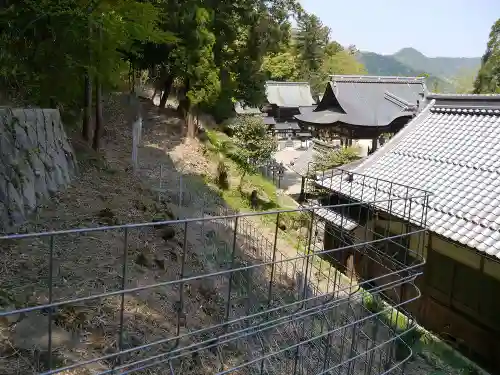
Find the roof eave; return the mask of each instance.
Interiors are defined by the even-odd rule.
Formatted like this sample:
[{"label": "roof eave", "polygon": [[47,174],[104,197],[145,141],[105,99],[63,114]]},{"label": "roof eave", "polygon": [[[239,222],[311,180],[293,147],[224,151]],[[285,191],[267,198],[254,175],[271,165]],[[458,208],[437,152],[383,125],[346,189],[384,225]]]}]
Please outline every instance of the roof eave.
[{"label": "roof eave", "polygon": [[331,82],[351,82],[353,81],[369,83],[383,83],[394,82],[420,84],[425,84],[425,77],[411,77],[389,76],[379,76],[357,75],[330,75],[329,77]]},{"label": "roof eave", "polygon": [[404,136],[413,129],[414,126],[424,120],[430,114],[431,108],[435,105],[435,100],[431,100],[429,104],[414,118],[401,130],[384,145],[384,147],[379,148],[375,151],[368,157],[360,165],[355,168],[355,171],[359,173],[364,169],[375,162],[381,157],[388,152],[393,149]]}]

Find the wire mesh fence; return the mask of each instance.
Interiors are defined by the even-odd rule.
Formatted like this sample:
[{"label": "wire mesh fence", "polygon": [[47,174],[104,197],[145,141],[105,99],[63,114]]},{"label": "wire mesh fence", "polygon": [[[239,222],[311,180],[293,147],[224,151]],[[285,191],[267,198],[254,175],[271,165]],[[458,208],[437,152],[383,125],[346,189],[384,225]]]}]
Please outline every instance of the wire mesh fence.
[{"label": "wire mesh fence", "polygon": [[[342,222],[333,229],[324,212],[351,212],[357,209],[369,220],[380,205],[402,201],[408,205],[423,206],[426,193],[414,191],[405,197],[387,196],[380,200],[310,207],[293,210],[241,214],[221,206],[195,210],[199,217],[181,218],[157,222],[6,236],[0,238],[0,244],[11,269],[2,280],[2,311],[0,372],[4,374],[131,374],[383,374],[393,371],[404,372],[404,363],[412,354],[406,337],[415,325],[405,307],[420,296],[413,280],[421,273],[424,217],[419,227],[398,234],[358,237],[343,230]],[[365,279],[343,261],[347,258],[369,260],[381,270],[376,277]],[[284,219],[298,223],[302,234],[292,240],[282,241]],[[200,202],[207,198],[182,192],[177,202],[179,206],[207,207]],[[381,250],[381,246],[394,243],[407,259],[402,261]],[[258,219],[266,223],[275,238],[268,238],[254,223]],[[375,233],[372,226],[359,218],[358,227],[369,233]],[[380,303],[379,296],[390,302],[392,306]],[[409,216],[399,219],[409,225]],[[390,321],[402,322],[396,328]]]},{"label": "wire mesh fence", "polygon": [[259,167],[258,170],[261,175],[266,178],[273,183],[276,187],[281,188],[283,176],[284,176],[285,170],[283,163],[280,163],[273,159],[272,161],[265,165]]}]

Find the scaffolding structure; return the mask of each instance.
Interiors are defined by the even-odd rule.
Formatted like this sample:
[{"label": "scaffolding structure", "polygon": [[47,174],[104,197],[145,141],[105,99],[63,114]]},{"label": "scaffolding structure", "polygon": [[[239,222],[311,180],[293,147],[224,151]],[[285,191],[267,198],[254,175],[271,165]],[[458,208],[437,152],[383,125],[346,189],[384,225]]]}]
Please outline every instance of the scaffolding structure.
[{"label": "scaffolding structure", "polygon": [[[64,374],[188,374],[343,375],[404,373],[406,361],[412,356],[410,336],[416,325],[406,307],[420,296],[413,280],[422,273],[425,219],[426,192],[365,177],[365,189],[377,191],[381,188],[385,193],[355,202],[321,205],[332,189],[323,185],[308,194],[309,206],[291,210],[239,214],[224,207],[202,211],[199,217],[167,220],[151,223],[115,225],[41,233],[18,234],[0,237],[0,246],[12,259],[22,254],[16,244],[23,243],[47,268],[38,270],[39,281],[35,289],[38,303],[17,304],[8,308],[2,307],[0,318],[36,315],[43,318],[45,333],[41,339],[45,343],[31,352],[25,348],[0,359],[0,367],[12,369],[9,373]],[[370,220],[381,208],[406,206],[399,218],[406,228],[401,234],[358,238],[351,233],[345,242],[347,222],[371,234]],[[112,235],[116,245],[103,250],[104,266],[93,268],[88,281],[76,280],[70,271],[92,261],[84,255],[104,238]],[[355,272],[347,272],[342,260],[346,254],[375,262],[382,271],[376,278],[366,279]],[[386,243],[397,244],[406,260],[402,261],[379,249]],[[62,340],[60,329],[69,332],[69,310],[74,320],[83,315],[79,324],[73,324],[72,340]],[[353,177],[350,172],[336,171],[320,180],[344,181]],[[113,345],[87,347],[96,331]],[[267,224],[271,239],[255,226],[256,219]],[[144,244],[156,250],[150,258],[141,251]],[[197,199],[183,195],[178,205]],[[421,221],[415,222],[415,211],[422,211]],[[328,230],[333,222],[339,230]],[[360,178],[354,175],[354,182],[361,184]],[[356,212],[359,216],[355,221],[351,212]],[[23,322],[20,318],[10,329]],[[70,243],[77,251],[69,251]],[[405,293],[389,293],[405,289]]]}]

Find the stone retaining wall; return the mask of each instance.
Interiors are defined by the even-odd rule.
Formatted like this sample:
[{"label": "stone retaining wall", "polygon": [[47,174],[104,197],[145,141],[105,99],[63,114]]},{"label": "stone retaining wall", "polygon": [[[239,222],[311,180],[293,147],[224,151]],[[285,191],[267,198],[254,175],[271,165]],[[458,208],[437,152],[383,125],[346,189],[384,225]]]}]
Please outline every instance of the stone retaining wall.
[{"label": "stone retaining wall", "polygon": [[44,199],[63,189],[69,184],[77,169],[77,165],[73,150],[69,143],[62,124],[59,111],[55,109],[29,109],[0,107],[0,232],[12,232],[16,226],[25,222],[28,215],[34,211]]}]

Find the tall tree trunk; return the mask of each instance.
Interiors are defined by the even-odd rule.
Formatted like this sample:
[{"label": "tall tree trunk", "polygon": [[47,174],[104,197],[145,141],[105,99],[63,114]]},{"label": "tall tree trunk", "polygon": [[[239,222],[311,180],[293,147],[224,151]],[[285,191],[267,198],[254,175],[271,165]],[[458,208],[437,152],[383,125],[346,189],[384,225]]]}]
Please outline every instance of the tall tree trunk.
[{"label": "tall tree trunk", "polygon": [[184,88],[182,98],[179,103],[179,106],[187,127],[187,137],[194,138],[196,134],[196,126],[193,115],[191,111],[191,102],[188,96],[188,93],[190,89],[190,84],[189,79],[186,79]]},{"label": "tall tree trunk", "polygon": [[100,77],[96,77],[95,90],[96,101],[95,116],[95,128],[93,136],[92,148],[97,151],[100,146],[100,140],[102,136],[103,128],[103,124],[102,101],[102,89]]},{"label": "tall tree trunk", "polygon": [[[103,125],[102,100],[102,85],[101,78],[98,73],[96,76],[95,83],[96,109],[95,116],[95,130],[94,130],[92,146],[94,150],[98,150],[100,146],[100,140],[102,135]],[[98,32],[99,42],[101,44],[102,34],[102,30],[103,29],[99,28]]]},{"label": "tall tree trunk", "polygon": [[159,103],[160,108],[165,108],[167,101],[171,91],[172,86],[174,79],[173,75],[169,74],[168,74],[163,84],[164,90],[160,100],[160,105]]},{"label": "tall tree trunk", "polygon": [[[85,72],[84,83],[84,114],[82,128],[82,138],[86,141],[90,141],[90,133],[92,121],[92,81],[90,73],[90,68],[87,68]],[[88,26],[88,57],[89,59],[88,64],[90,65],[92,61],[92,57],[91,52],[90,43],[92,35],[92,27],[89,21]]]},{"label": "tall tree trunk", "polygon": [[84,100],[84,114],[82,128],[82,136],[84,140],[89,141],[90,139],[90,132],[92,121],[92,81],[90,75],[89,69],[87,69],[85,73],[85,77]]}]

